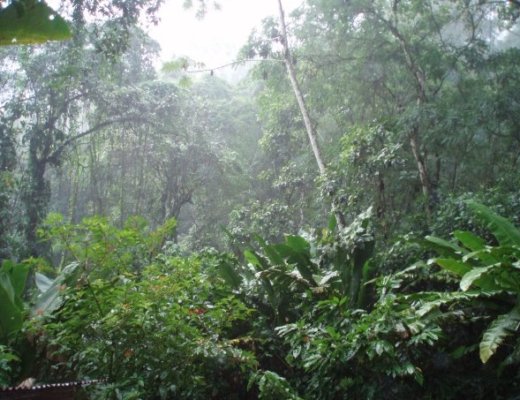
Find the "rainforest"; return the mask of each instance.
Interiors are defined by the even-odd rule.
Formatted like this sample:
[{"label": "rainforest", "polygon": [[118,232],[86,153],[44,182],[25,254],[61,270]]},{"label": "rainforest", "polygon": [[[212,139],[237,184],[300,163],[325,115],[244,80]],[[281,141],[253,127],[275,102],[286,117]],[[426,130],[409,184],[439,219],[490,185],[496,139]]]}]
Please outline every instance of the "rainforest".
[{"label": "rainforest", "polygon": [[[0,0],[0,398],[14,398],[19,383],[44,384],[91,381],[73,398],[117,400],[147,399],[312,400],[369,399],[518,399],[520,395],[520,2],[501,0],[306,0],[289,12],[281,0],[272,0],[277,11],[244,39],[241,49],[227,65],[203,66],[186,56],[160,61],[158,44],[145,30],[161,18],[162,0],[65,0],[51,4],[34,0]],[[182,3],[202,18],[225,7],[227,0],[169,1]],[[238,68],[246,72],[238,79],[222,79],[219,70]]]}]

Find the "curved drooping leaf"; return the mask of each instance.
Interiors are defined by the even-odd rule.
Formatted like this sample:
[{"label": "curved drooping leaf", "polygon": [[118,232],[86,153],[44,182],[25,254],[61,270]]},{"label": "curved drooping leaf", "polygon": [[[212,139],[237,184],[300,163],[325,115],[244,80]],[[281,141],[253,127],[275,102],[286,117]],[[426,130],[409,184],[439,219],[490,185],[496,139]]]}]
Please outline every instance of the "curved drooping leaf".
[{"label": "curved drooping leaf", "polygon": [[56,278],[52,280],[39,273],[36,273],[36,283],[40,293],[31,311],[31,316],[44,315],[49,315],[63,304],[63,298],[62,293],[65,288],[65,280],[67,276],[75,271],[79,265],[76,261],[66,266]]},{"label": "curved drooping leaf", "polygon": [[463,276],[460,282],[460,286],[461,290],[466,291],[472,286],[474,282],[493,269],[500,265],[493,264],[488,266],[482,267],[477,267],[473,268]]},{"label": "curved drooping leaf", "polygon": [[15,302],[15,292],[11,281],[9,276],[8,275],[5,271],[0,271],[0,289],[3,290],[8,301],[9,302],[14,304]]},{"label": "curved drooping leaf", "polygon": [[501,245],[520,245],[520,230],[515,227],[512,223],[505,218],[498,215],[491,211],[490,209],[483,205],[474,201],[468,201],[467,204],[488,227]]},{"label": "curved drooping leaf", "polygon": [[254,251],[250,250],[245,250],[244,253],[244,257],[248,263],[249,263],[255,267],[258,271],[261,271],[267,268],[261,261]]},{"label": "curved drooping leaf", "polygon": [[273,265],[284,265],[284,259],[282,255],[281,255],[276,247],[276,245],[262,245],[262,249],[269,260]]},{"label": "curved drooping leaf", "polygon": [[517,331],[520,324],[520,307],[517,306],[507,314],[502,315],[495,319],[484,333],[482,340],[480,343],[480,357],[483,363],[486,363],[508,336]]},{"label": "curved drooping leaf", "polygon": [[310,255],[310,246],[309,242],[302,237],[301,236],[293,235],[287,235],[285,239],[287,245],[293,249],[293,250],[297,251],[302,254]]},{"label": "curved drooping leaf", "polygon": [[466,263],[465,262],[449,258],[438,258],[433,261],[443,268],[459,276],[463,276],[471,270],[471,266]]},{"label": "curved drooping leaf", "polygon": [[23,320],[23,314],[22,310],[15,305],[10,299],[8,294],[3,285],[0,285],[0,302],[1,306],[0,317],[0,338],[4,338],[17,331],[21,328]]},{"label": "curved drooping leaf", "polygon": [[446,293],[432,292],[434,293],[423,292],[419,294],[406,295],[405,298],[413,303],[417,314],[422,317],[434,310],[438,309],[442,306],[461,301],[474,300],[481,298],[490,298],[497,295],[500,292],[477,290],[479,291],[456,292]]},{"label": "curved drooping leaf", "polygon": [[71,34],[68,26],[65,20],[55,12],[44,1],[28,0],[16,0],[0,11],[0,45],[25,44],[32,44],[45,42],[51,40],[65,40],[70,38]]},{"label": "curved drooping leaf", "polygon": [[52,285],[53,284],[53,280],[51,279],[39,272],[35,272],[35,281],[36,285],[40,292],[44,292],[48,290]]},{"label": "curved drooping leaf", "polygon": [[44,292],[39,295],[35,305],[31,311],[32,316],[43,315],[48,315],[58,308],[62,302],[61,292],[62,284],[60,279],[56,277],[56,279],[48,289]]},{"label": "curved drooping leaf", "polygon": [[486,243],[484,239],[468,231],[454,231],[453,236],[459,240],[464,246],[470,250],[475,251],[481,250],[485,248]]},{"label": "curved drooping leaf", "polygon": [[314,265],[311,261],[310,250],[310,244],[303,237],[299,236],[287,235],[284,244],[278,244],[273,246],[278,254],[283,257],[286,263],[295,265],[302,277],[315,286],[317,285],[313,276]]},{"label": "curved drooping leaf", "polygon": [[462,259],[465,262],[472,259],[479,260],[487,264],[493,264],[499,262],[499,259],[494,256],[493,253],[494,252],[496,253],[497,248],[488,247],[483,249],[470,252],[465,255]]},{"label": "curved drooping leaf", "polygon": [[459,254],[465,254],[467,251],[463,248],[453,243],[443,239],[433,236],[426,236],[425,239],[428,243],[429,247],[434,249],[441,254],[448,257],[453,257]]},{"label": "curved drooping leaf", "polygon": [[0,268],[0,337],[9,335],[20,330],[23,322],[24,307],[22,297],[29,269],[29,265],[21,264],[16,264],[8,260],[4,260]]},{"label": "curved drooping leaf", "polygon": [[219,271],[221,276],[229,286],[230,286],[234,289],[238,289],[242,281],[242,276],[235,270],[235,266],[230,263],[224,262],[219,267]]}]

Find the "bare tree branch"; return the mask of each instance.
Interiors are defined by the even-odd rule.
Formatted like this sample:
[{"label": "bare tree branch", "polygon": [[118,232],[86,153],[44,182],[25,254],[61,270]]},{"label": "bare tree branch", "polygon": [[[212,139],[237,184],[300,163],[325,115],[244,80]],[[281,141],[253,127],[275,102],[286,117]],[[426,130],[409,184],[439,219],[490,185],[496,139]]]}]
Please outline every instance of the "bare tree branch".
[{"label": "bare tree branch", "polygon": [[45,162],[57,162],[62,153],[67,147],[75,142],[80,139],[84,137],[94,133],[108,126],[119,123],[128,122],[138,122],[151,123],[148,119],[142,118],[137,118],[121,117],[104,121],[95,125],[92,127],[82,132],[68,138],[64,141],[46,158]]}]

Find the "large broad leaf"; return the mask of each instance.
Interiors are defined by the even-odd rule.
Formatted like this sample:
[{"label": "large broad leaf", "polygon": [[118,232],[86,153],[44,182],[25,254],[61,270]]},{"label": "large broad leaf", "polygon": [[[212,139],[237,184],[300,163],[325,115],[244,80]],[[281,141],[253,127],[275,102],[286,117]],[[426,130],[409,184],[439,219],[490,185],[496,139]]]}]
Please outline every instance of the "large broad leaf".
[{"label": "large broad leaf", "polygon": [[15,293],[9,274],[4,268],[0,272],[0,337],[6,337],[15,332],[21,329],[23,319],[22,314],[22,309],[17,304]]},{"label": "large broad leaf", "polygon": [[520,245],[520,231],[508,220],[492,212],[490,209],[483,205],[473,201],[468,201],[467,204],[488,227],[501,245]]},{"label": "large broad leaf", "polygon": [[467,253],[465,249],[455,244],[440,238],[433,236],[426,236],[425,239],[428,243],[428,245],[442,255],[449,257],[454,257],[454,256]]},{"label": "large broad leaf", "polygon": [[17,264],[9,260],[4,260],[0,268],[0,285],[2,285],[7,292],[12,302],[16,304],[19,308],[23,308],[22,299],[30,266],[27,264]]},{"label": "large broad leaf", "polygon": [[35,281],[36,285],[40,292],[44,292],[48,290],[52,285],[54,281],[53,280],[38,272],[36,272],[35,275]]},{"label": "large broad leaf", "polygon": [[501,251],[503,247],[495,248],[490,247],[483,249],[479,250],[468,253],[462,258],[463,262],[467,262],[467,261],[472,259],[479,260],[487,264],[494,264],[500,262],[499,258],[498,258],[492,253],[497,253],[497,249]]},{"label": "large broad leaf", "polygon": [[287,235],[285,239],[287,245],[293,249],[295,251],[301,254],[308,256],[310,255],[310,246],[309,242],[302,237],[301,236],[291,235]]},{"label": "large broad leaf", "polygon": [[50,315],[54,311],[61,305],[63,300],[61,294],[64,287],[63,284],[63,280],[57,277],[53,282],[51,286],[44,292],[39,295],[33,308],[31,311],[31,316]]},{"label": "large broad leaf", "polygon": [[486,244],[485,240],[474,234],[470,232],[466,231],[455,231],[453,234],[465,247],[473,251],[476,251],[484,249]]},{"label": "large broad leaf", "polygon": [[8,302],[15,304],[15,291],[12,284],[10,277],[7,271],[3,270],[0,270],[0,287],[4,292]]},{"label": "large broad leaf", "polygon": [[257,270],[261,271],[267,268],[266,267],[263,263],[262,263],[260,258],[254,251],[250,250],[245,250],[244,252],[244,256],[247,262],[254,266]]},{"label": "large broad leaf", "polygon": [[23,320],[24,307],[22,297],[29,269],[29,265],[14,263],[8,260],[4,260],[0,269],[0,337],[6,337],[20,330],[22,326]]},{"label": "large broad leaf", "polygon": [[485,276],[484,275],[488,273],[495,268],[500,267],[500,264],[489,265],[489,266],[473,268],[463,276],[460,282],[460,286],[461,290],[466,291],[475,283],[482,288],[483,286],[487,287],[492,285],[491,279],[489,279],[489,282],[474,282],[481,279]]},{"label": "large broad leaf", "polygon": [[66,266],[56,278],[52,280],[39,273],[36,273],[36,284],[40,291],[40,294],[37,298],[34,306],[31,311],[31,316],[49,315],[62,305],[63,301],[63,297],[62,294],[65,288],[65,281],[68,275],[72,274],[77,268],[79,264],[75,262]]},{"label": "large broad leaf", "polygon": [[23,321],[23,311],[13,302],[11,300],[9,295],[4,288],[4,286],[0,286],[0,338],[5,338],[11,334],[16,332],[21,329]]},{"label": "large broad leaf", "polygon": [[11,281],[15,292],[15,296],[21,301],[25,288],[30,267],[30,265],[26,264],[13,264],[12,268],[10,272]]},{"label": "large broad leaf", "polygon": [[14,0],[10,5],[5,8],[0,10],[0,45],[23,44],[29,44],[40,43],[52,40],[62,40],[69,39],[71,35],[69,28],[64,19],[57,14],[48,6],[43,1],[29,0]]},{"label": "large broad leaf", "polygon": [[283,256],[279,253],[276,245],[262,245],[262,249],[272,265],[284,265],[284,260]]},{"label": "large broad leaf", "polygon": [[[305,257],[301,254],[295,253],[288,247],[283,245],[277,245],[277,249],[279,252],[279,254],[283,254],[285,258],[286,258],[287,264],[294,265],[302,277],[310,283],[311,285],[316,286],[317,284],[314,279],[313,274],[313,266],[309,258]],[[283,249],[279,247],[284,246]]]},{"label": "large broad leaf", "polygon": [[328,224],[328,229],[331,233],[332,232],[336,229],[337,225],[337,222],[336,217],[333,212],[329,217]]},{"label": "large broad leaf", "polygon": [[313,276],[314,265],[311,261],[310,254],[310,244],[303,238],[299,236],[287,236],[285,240],[285,244],[278,244],[273,246],[273,248],[279,256],[283,257],[286,263],[293,265],[297,268],[302,277],[315,286],[317,285]]},{"label": "large broad leaf", "polygon": [[449,258],[438,258],[433,261],[443,268],[461,277],[467,273],[472,270],[471,266],[466,263],[465,262]]},{"label": "large broad leaf", "polygon": [[406,295],[406,299],[412,302],[416,308],[416,312],[418,316],[423,317],[433,310],[437,310],[441,306],[459,301],[461,301],[483,297],[490,297],[495,293],[489,293],[481,291],[473,292],[460,292],[442,293],[434,292],[432,293],[424,292],[408,295]]},{"label": "large broad leaf", "polygon": [[64,288],[64,280],[65,276],[61,274],[53,280],[40,273],[36,272],[35,277],[36,284],[40,292],[40,293],[31,311],[31,316],[42,315],[48,315],[57,309],[62,303],[61,293]]},{"label": "large broad leaf", "polygon": [[237,290],[242,282],[242,278],[238,272],[235,269],[234,264],[225,262],[219,266],[219,271],[221,276],[228,285]]},{"label": "large broad leaf", "polygon": [[516,306],[512,311],[507,314],[500,316],[492,322],[488,329],[486,330],[480,343],[480,357],[483,363],[486,363],[489,359],[508,336],[517,331],[520,325],[520,307]]}]

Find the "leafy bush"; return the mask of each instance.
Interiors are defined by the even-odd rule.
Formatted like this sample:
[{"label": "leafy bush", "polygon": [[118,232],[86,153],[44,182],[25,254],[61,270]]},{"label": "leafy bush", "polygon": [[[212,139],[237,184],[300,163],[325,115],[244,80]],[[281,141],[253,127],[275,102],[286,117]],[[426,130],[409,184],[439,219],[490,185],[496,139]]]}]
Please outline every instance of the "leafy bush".
[{"label": "leafy bush", "polygon": [[254,383],[258,385],[259,391],[259,400],[302,400],[302,398],[297,395],[285,378],[271,371],[260,371],[253,375],[250,381],[250,386]]},{"label": "leafy bush", "polygon": [[14,354],[13,350],[8,347],[4,345],[0,345],[0,388],[9,386],[12,382],[13,370],[13,364],[20,361],[18,355]]},{"label": "leafy bush", "polygon": [[62,293],[63,304],[49,316],[33,322],[32,331],[47,359],[46,367],[40,371],[47,378],[105,378],[108,384],[99,386],[93,398],[170,398],[203,399],[219,397],[224,393],[235,393],[238,399],[244,391],[248,374],[255,366],[255,361],[251,354],[236,347],[231,333],[235,324],[250,317],[250,311],[222,285],[221,280],[211,275],[212,256],[177,257],[158,254],[152,257],[151,246],[155,249],[161,231],[148,233],[134,224],[119,230],[98,219],[88,219],[83,224],[75,226],[58,223],[53,225],[48,234],[49,239],[63,239],[69,256],[73,256],[78,267],[74,273],[67,275]]},{"label": "leafy bush", "polygon": [[[495,214],[488,208],[478,203],[468,202],[469,207],[478,219],[484,222],[487,229],[492,232],[498,245],[486,245],[486,240],[468,231],[457,231],[453,234],[458,243],[447,242],[435,237],[428,237],[429,242],[443,255],[433,261],[437,264],[460,277],[460,288],[463,292],[467,292],[471,289],[490,297],[500,297],[503,304],[504,293],[510,295],[512,306],[508,312],[495,318],[485,331],[480,344],[480,357],[483,363],[487,362],[507,337],[517,332],[520,326],[520,305],[517,300],[520,293],[520,231],[506,219]],[[507,362],[518,362],[520,350],[518,342]],[[493,310],[485,310],[493,315],[495,310],[503,308],[497,305]]]},{"label": "leafy bush", "polygon": [[437,211],[431,227],[431,231],[435,236],[442,237],[447,237],[453,232],[457,230],[466,231],[470,231],[489,240],[494,239],[491,234],[479,221],[475,214],[468,205],[468,201],[476,201],[488,206],[495,213],[509,219],[515,224],[520,224],[520,193],[516,191],[502,191],[495,189],[491,189],[478,193],[465,193],[455,196],[448,196],[444,198]]},{"label": "leafy bush", "polygon": [[407,395],[407,389],[417,388],[423,381],[423,374],[420,365],[421,355],[427,353],[426,348],[431,347],[438,341],[441,332],[437,325],[421,321],[404,299],[382,290],[381,296],[371,312],[353,309],[348,306],[348,299],[335,297],[316,303],[302,319],[295,323],[278,327],[277,331],[290,347],[286,357],[287,362],[294,368],[300,371],[298,386],[302,387],[301,392],[306,394],[305,398],[338,399],[348,396],[371,399],[382,398],[392,398],[396,394]]},{"label": "leafy bush", "polygon": [[[259,395],[272,398],[341,399],[346,397],[374,399],[409,398],[413,397],[455,399],[467,396],[478,399],[505,396],[516,389],[509,382],[515,375],[516,368],[498,375],[496,369],[484,369],[474,354],[482,331],[487,331],[482,346],[493,353],[501,341],[518,326],[512,291],[516,291],[517,244],[503,242],[517,237],[516,229],[504,219],[498,219],[479,206],[468,206],[478,208],[475,222],[483,218],[492,224],[485,229],[496,233],[498,246],[485,246],[485,241],[467,232],[456,233],[456,237],[464,246],[429,237],[426,248],[421,248],[419,241],[404,241],[395,248],[394,265],[404,253],[403,263],[413,258],[413,254],[424,256],[435,250],[442,250],[453,258],[435,259],[438,264],[467,274],[465,282],[476,287],[465,292],[455,291],[458,280],[431,262],[417,261],[408,268],[369,281],[365,274],[359,284],[363,287],[375,282],[378,287],[374,302],[352,302],[351,279],[342,279],[342,268],[348,270],[346,276],[352,278],[356,250],[365,251],[371,239],[361,218],[339,236],[331,235],[326,229],[319,241],[307,238],[287,236],[284,243],[268,244],[259,239],[260,249],[246,251],[247,266],[234,280],[246,303],[267,305],[256,309],[264,315],[270,317],[270,351],[282,355],[285,366],[272,364],[275,368],[266,372],[266,359],[259,358],[263,370],[252,380],[259,386]],[[364,258],[364,269],[373,267],[374,259]],[[512,362],[517,353],[516,349],[506,362]],[[267,321],[257,318],[258,324],[263,326]],[[487,284],[485,290],[477,288],[479,284]],[[497,319],[487,330],[491,318]],[[485,260],[492,262],[489,266],[481,264]],[[468,263],[462,272],[463,263]]]}]

